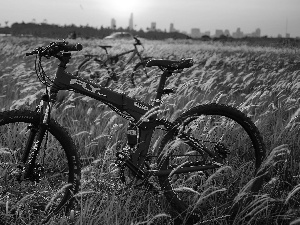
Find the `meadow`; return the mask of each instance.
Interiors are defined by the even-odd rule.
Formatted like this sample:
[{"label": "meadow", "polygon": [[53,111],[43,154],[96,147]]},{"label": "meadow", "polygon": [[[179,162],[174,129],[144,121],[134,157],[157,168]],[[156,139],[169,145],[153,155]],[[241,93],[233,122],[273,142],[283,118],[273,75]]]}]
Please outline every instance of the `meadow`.
[{"label": "meadow", "polygon": [[[144,40],[145,54],[157,58],[178,59],[189,57],[194,59],[194,65],[180,74],[172,76],[168,81],[168,87],[176,90],[175,94],[164,96],[162,108],[168,108],[170,120],[174,120],[182,112],[196,105],[213,102],[234,106],[246,114],[257,126],[263,137],[269,157],[264,164],[266,174],[236,193],[226,193],[226,185],[224,195],[232,195],[232,201],[216,204],[218,192],[210,193],[208,204],[212,211],[206,211],[200,224],[300,224],[299,196],[300,182],[299,172],[300,162],[300,110],[299,106],[300,86],[300,48],[249,46],[241,42],[233,43],[190,41],[152,41]],[[122,186],[117,179],[116,174],[115,157],[118,141],[124,142],[127,122],[102,103],[74,93],[66,91],[59,94],[58,99],[59,103],[53,112],[53,117],[61,124],[68,129],[75,141],[83,164],[80,195],[81,199],[80,211],[76,216],[75,224],[163,224],[172,223],[166,206],[160,196],[140,190],[132,190]],[[34,109],[38,99],[45,89],[34,74],[34,57],[25,57],[25,53],[39,46],[45,45],[54,40],[43,38],[30,38],[0,37],[0,111],[13,109],[26,108]],[[110,85],[112,89],[124,92],[133,97],[149,102],[154,95],[158,80],[158,75],[153,75],[142,84],[132,87],[127,76],[133,68],[128,66],[122,72],[120,81]],[[85,53],[94,54],[103,52],[97,47],[103,40],[79,40],[75,40],[83,45],[83,50],[72,55],[69,71],[73,72]],[[105,43],[113,45],[112,54],[132,47],[131,43],[119,41]],[[57,60],[51,59],[42,61],[45,72],[52,76],[57,66]],[[56,217],[48,224],[68,224],[67,218]],[[243,205],[240,200],[250,190],[256,193]],[[228,208],[236,212],[230,223],[227,218]],[[4,210],[0,214],[3,221],[11,221],[10,215],[6,215]],[[6,199],[0,199],[1,205],[6,204]]]}]

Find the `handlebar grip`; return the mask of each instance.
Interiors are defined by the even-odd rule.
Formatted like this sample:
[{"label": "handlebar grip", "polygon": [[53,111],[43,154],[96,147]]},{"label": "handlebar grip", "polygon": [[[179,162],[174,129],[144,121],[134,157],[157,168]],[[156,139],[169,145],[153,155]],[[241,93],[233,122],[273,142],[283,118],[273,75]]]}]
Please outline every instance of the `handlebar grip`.
[{"label": "handlebar grip", "polygon": [[34,55],[38,53],[38,50],[36,49],[30,52],[25,53],[26,56]]},{"label": "handlebar grip", "polygon": [[72,44],[66,44],[63,49],[65,51],[81,51],[83,47],[80,43],[76,43],[78,44],[73,45],[75,44],[70,45]]},{"label": "handlebar grip", "polygon": [[41,56],[47,56],[49,57],[54,56],[60,52],[62,51],[66,52],[73,51],[78,51],[82,50],[83,46],[79,43],[75,44],[69,44],[66,42],[53,42],[49,45],[45,47],[40,47],[31,52],[26,53],[26,56],[37,54],[38,54]]}]

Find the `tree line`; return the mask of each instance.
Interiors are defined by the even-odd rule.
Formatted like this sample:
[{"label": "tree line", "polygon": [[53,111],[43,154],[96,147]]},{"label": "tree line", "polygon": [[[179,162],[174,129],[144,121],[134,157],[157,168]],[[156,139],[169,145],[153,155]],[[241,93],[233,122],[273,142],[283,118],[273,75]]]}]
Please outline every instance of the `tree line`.
[{"label": "tree line", "polygon": [[[101,39],[109,35],[114,32],[129,32],[133,35],[152,40],[163,40],[171,38],[174,39],[192,39],[188,35],[178,32],[155,31],[133,30],[125,29],[121,27],[116,29],[106,28],[102,26],[99,28],[91,27],[87,25],[85,26],[77,26],[73,24],[61,26],[59,25],[43,23],[27,23],[21,22],[23,23],[14,23],[10,26],[0,27],[0,36],[4,34],[8,34],[14,36],[25,36],[44,37],[56,39],[77,38],[77,37],[86,39],[99,38]],[[271,38],[266,36],[262,37],[244,37],[239,39],[226,36],[222,35],[221,37],[215,38],[205,35],[200,38],[195,39],[197,40],[208,41],[215,41],[228,42],[241,43],[249,45],[271,46],[274,47],[293,47],[300,48],[300,39],[294,38]]]},{"label": "tree line", "polygon": [[4,27],[0,28],[0,33],[5,34],[10,34],[13,36],[33,36],[37,37],[60,38],[67,38],[71,34],[77,37],[86,38],[103,38],[109,35],[114,32],[129,32],[133,35],[137,35],[142,38],[162,40],[163,39],[171,38],[176,39],[189,39],[190,37],[184,34],[177,32],[172,32],[172,33],[161,31],[145,31],[141,29],[139,31],[120,28],[117,29],[105,28],[102,25],[100,28],[96,28],[88,26],[84,26],[68,25],[61,26],[52,24],[42,23],[39,24],[35,23],[14,23],[9,27]]}]

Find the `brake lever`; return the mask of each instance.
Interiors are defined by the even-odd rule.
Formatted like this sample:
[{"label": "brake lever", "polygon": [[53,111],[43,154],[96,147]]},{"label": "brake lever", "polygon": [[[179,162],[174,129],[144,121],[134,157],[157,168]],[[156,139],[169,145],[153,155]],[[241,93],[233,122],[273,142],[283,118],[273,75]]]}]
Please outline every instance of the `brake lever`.
[{"label": "brake lever", "polygon": [[142,45],[142,43],[140,41],[137,37],[138,36],[134,36],[135,41],[135,45]]},{"label": "brake lever", "polygon": [[52,55],[53,56],[55,57],[55,55],[57,55],[60,51],[59,46],[61,43],[51,42],[49,45],[44,48],[42,52],[42,56],[47,57],[45,58],[50,59]]}]

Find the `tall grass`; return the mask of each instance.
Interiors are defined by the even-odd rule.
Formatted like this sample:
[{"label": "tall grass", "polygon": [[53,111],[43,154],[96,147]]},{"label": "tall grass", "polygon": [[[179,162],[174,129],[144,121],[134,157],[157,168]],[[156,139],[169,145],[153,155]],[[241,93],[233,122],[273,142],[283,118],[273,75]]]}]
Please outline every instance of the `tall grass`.
[{"label": "tall grass", "polygon": [[[174,120],[184,111],[198,104],[216,102],[231,105],[240,109],[254,121],[262,134],[269,154],[277,147],[286,144],[285,148],[290,152],[279,170],[276,162],[271,164],[268,171],[273,171],[271,175],[265,175],[254,197],[248,198],[241,197],[253,192],[253,188],[247,191],[225,193],[237,198],[232,202],[223,202],[203,215],[203,224],[240,224],[244,223],[257,224],[264,222],[269,224],[275,221],[287,223],[300,216],[297,208],[299,159],[299,112],[300,62],[299,49],[260,47],[251,47],[234,43],[180,42],[145,41],[146,54],[157,58],[178,59],[191,56],[195,61],[194,65],[180,74],[176,74],[168,80],[168,87],[176,90],[176,94],[164,96],[161,116]],[[114,154],[125,142],[125,132],[127,121],[118,116],[102,103],[71,92],[60,92],[59,97],[59,104],[53,113],[53,117],[68,128],[78,146],[83,163],[81,191],[77,197],[81,203],[76,218],[76,224],[163,224],[171,221],[169,215],[169,207],[160,196],[142,190],[138,192],[124,187],[119,181],[117,175]],[[25,52],[49,43],[51,39],[6,37],[0,39],[0,110],[20,108],[32,108],[43,91],[43,87],[38,81],[34,71],[34,57],[24,57]],[[151,103],[158,83],[158,75],[151,77],[135,89],[124,75],[120,82],[111,84],[112,89],[122,91],[131,96]],[[73,72],[85,53],[97,54],[102,52],[97,47],[104,40],[78,40],[84,47],[82,51],[74,54],[68,71]],[[221,192],[229,189],[228,186],[213,191],[199,200],[199,204],[207,198],[217,201]],[[50,75],[54,73],[57,63],[54,59],[42,62],[46,73]],[[132,47],[131,43],[125,42],[121,43],[113,42],[112,54]],[[277,211],[273,208],[278,204],[288,208],[284,211]],[[56,223],[66,224],[66,219],[55,218]],[[133,68],[127,67],[123,74],[129,74]],[[157,131],[155,137],[161,137],[161,131]],[[230,214],[235,216],[230,220],[225,216]],[[239,203],[247,201],[247,206]],[[158,142],[153,142],[153,149]],[[292,179],[287,178],[287,172]]]}]

